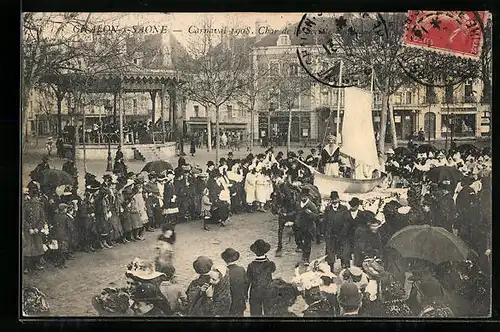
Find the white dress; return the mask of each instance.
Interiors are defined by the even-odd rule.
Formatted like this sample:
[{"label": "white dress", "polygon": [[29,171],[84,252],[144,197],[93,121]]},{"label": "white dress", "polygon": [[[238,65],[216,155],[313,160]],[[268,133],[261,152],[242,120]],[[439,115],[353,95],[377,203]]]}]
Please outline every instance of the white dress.
[{"label": "white dress", "polygon": [[270,177],[266,175],[265,177],[266,187],[266,202],[271,200],[271,196],[273,191],[273,187],[272,182]]},{"label": "white dress", "polygon": [[230,196],[231,198],[230,193],[229,184],[224,177],[222,177],[217,181],[222,187],[222,189],[219,195],[219,199],[222,201],[224,201],[230,204],[231,201]]},{"label": "white dress", "polygon": [[244,187],[246,195],[246,200],[247,204],[252,204],[256,199],[256,174],[248,173],[246,176]]},{"label": "white dress", "polygon": [[266,178],[266,176],[261,173],[260,172],[257,176],[256,183],[256,200],[261,203],[266,203],[267,201],[267,196],[268,188]]}]

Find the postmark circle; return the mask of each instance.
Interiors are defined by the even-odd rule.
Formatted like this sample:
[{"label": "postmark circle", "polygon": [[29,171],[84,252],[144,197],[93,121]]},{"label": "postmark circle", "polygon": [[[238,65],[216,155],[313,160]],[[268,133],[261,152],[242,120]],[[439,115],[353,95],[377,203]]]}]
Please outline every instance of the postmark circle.
[{"label": "postmark circle", "polygon": [[[296,33],[300,43],[297,49],[297,56],[300,64],[311,77],[320,83],[335,88],[342,88],[355,86],[366,87],[370,85],[372,68],[357,63],[349,59],[348,48],[341,44],[346,38],[354,40],[362,37],[368,33],[372,35],[376,29],[380,35],[386,34],[385,25],[380,22],[379,18],[367,13],[358,13],[355,19],[370,22],[363,28],[349,24],[352,18],[346,15],[331,13],[305,13],[299,23]],[[340,79],[340,70],[342,62],[342,76]]]}]

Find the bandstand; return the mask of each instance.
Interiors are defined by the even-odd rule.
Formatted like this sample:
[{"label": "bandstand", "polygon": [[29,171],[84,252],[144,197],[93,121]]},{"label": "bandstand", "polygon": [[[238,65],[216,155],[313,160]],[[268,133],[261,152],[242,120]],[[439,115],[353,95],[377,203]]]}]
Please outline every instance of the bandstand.
[{"label": "bandstand", "polygon": [[[101,73],[92,76],[83,74],[66,74],[48,75],[44,77],[44,82],[56,86],[58,90],[71,95],[73,101],[69,116],[73,125],[76,129],[72,146],[74,159],[107,159],[110,164],[111,153],[120,145],[125,159],[142,158],[146,160],[165,159],[176,154],[176,138],[180,137],[183,127],[182,109],[186,105],[180,93],[181,81],[175,71],[169,70],[159,70],[134,67],[119,72]],[[130,116],[125,109],[124,97],[125,93],[149,93],[151,101],[151,111],[144,117],[151,119],[153,125],[141,139],[124,131],[125,124],[125,117]],[[81,94],[105,94],[114,96],[104,106],[106,113],[105,117],[108,130],[100,131],[98,142],[89,142],[89,138],[85,137],[89,116],[95,116],[86,113],[85,107],[81,106]],[[160,98],[159,120],[155,121],[158,117],[156,106],[156,98]],[[61,106],[62,98],[58,98],[58,110]],[[80,124],[84,130],[79,134]],[[61,130],[61,120],[59,120],[59,130]],[[113,133],[110,128],[116,128]]]}]

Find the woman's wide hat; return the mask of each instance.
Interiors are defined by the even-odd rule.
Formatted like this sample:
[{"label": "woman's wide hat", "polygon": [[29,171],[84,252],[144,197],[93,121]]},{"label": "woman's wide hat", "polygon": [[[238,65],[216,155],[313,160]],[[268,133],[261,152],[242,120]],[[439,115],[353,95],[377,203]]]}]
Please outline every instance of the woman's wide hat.
[{"label": "woman's wide hat", "polygon": [[258,256],[262,256],[269,252],[270,248],[271,248],[270,244],[261,239],[257,239],[250,247],[250,250]]}]

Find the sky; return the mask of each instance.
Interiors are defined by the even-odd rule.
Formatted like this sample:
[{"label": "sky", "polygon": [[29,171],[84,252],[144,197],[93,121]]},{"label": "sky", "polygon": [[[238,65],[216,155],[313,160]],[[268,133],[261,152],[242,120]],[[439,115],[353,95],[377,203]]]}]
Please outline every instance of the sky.
[{"label": "sky", "polygon": [[[208,15],[212,17],[214,27],[219,29],[225,26],[235,26],[245,31],[248,31],[248,36],[252,37],[255,36],[255,30],[256,21],[259,20],[272,29],[282,29],[288,24],[294,24],[299,22],[304,13],[270,13],[251,12],[247,13],[111,13],[93,13],[94,18],[101,18],[105,20],[111,15],[114,15],[111,24],[121,26],[134,26],[138,25],[149,26],[165,26],[172,31],[178,40],[184,44],[196,35],[195,32],[200,25],[202,17]],[[191,26],[191,33],[189,31]]]}]

